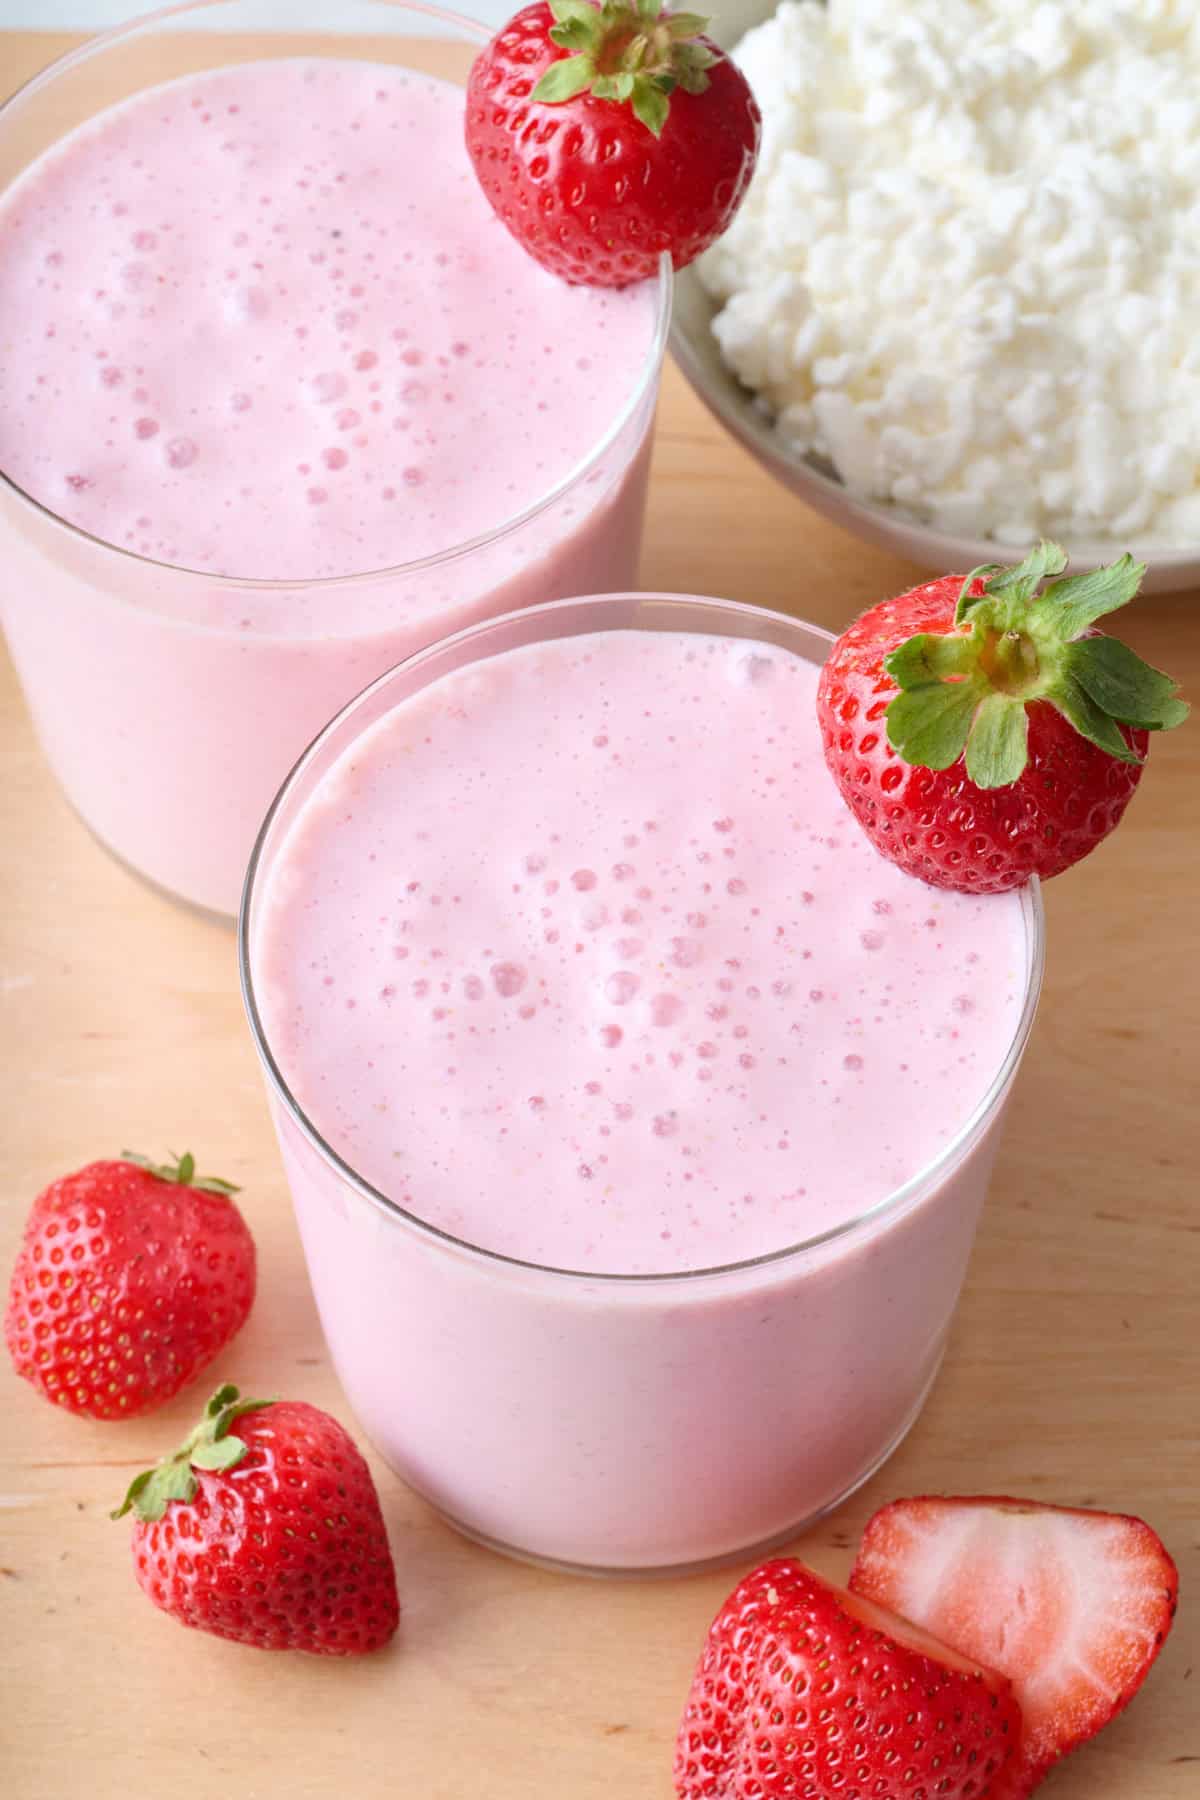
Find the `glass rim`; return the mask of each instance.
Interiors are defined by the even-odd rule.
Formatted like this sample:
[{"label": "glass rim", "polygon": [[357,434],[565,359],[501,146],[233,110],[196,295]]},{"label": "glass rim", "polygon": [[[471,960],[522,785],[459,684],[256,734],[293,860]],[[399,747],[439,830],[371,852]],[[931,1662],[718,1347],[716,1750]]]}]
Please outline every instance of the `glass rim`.
[{"label": "glass rim", "polygon": [[[635,416],[659,376],[665,356],[672,316],[673,268],[669,252],[661,252],[655,277],[656,302],[653,331],[636,383],[606,431],[556,482],[521,510],[467,539],[419,558],[354,571],[348,574],[288,578],[227,575],[142,554],[85,530],[30,493],[0,466],[0,493],[6,492],[68,536],[134,565],[200,584],[260,593],[311,592],[416,575],[463,559],[517,532],[577,487],[608,453]],[[68,72],[134,36],[191,12],[238,4],[238,0],[183,0],[91,35],[86,41],[52,60],[0,104],[0,133],[9,125],[14,110]],[[456,26],[465,37],[483,46],[493,34],[479,20],[425,0],[369,0],[370,4],[398,12],[407,11]],[[45,155],[50,154],[80,126],[71,127],[39,154],[0,192],[1,202]],[[115,597],[146,612],[156,609],[122,593]],[[214,629],[196,622],[195,629]],[[84,124],[101,115],[94,112]]]},{"label": "glass rim", "polygon": [[[691,614],[708,613],[716,623],[723,617],[787,627],[832,644],[834,634],[790,615],[736,601],[649,591],[632,594],[591,595],[548,602],[477,622],[410,655],[377,678],[339,710],[303,752],[285,778],[260,827],[247,868],[237,924],[239,983],[252,1038],[270,1088],[328,1169],[386,1219],[409,1228],[434,1245],[490,1265],[574,1283],[637,1287],[658,1283],[677,1284],[753,1271],[798,1258],[851,1236],[897,1212],[948,1170],[983,1131],[1008,1089],[1028,1042],[1041,991],[1045,954],[1045,920],[1039,880],[1035,876],[1018,891],[1024,929],[1025,979],[1022,1007],[1009,1046],[985,1092],[947,1143],[901,1184],[846,1221],[758,1256],[694,1268],[639,1272],[577,1269],[510,1255],[449,1232],[393,1200],[367,1181],[329,1144],[296,1099],[272,1051],[257,1004],[251,962],[251,919],[258,893],[258,877],[268,839],[298,780],[320,756],[330,738],[397,678],[478,639],[496,634],[515,623],[548,620],[586,608],[641,610],[644,602],[665,602]],[[542,641],[567,635],[549,630]],[[627,628],[598,625],[597,630]]]}]

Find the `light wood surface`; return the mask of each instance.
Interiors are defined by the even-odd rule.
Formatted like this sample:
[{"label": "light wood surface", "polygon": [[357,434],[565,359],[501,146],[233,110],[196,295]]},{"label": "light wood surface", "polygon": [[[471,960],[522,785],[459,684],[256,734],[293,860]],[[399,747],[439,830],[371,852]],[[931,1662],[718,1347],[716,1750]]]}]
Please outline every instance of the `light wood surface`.
[{"label": "light wood surface", "polygon": [[[185,1631],[152,1610],[131,1577],[126,1527],[106,1517],[131,1475],[184,1433],[201,1389],[144,1423],[94,1425],[54,1412],[0,1361],[0,1790],[13,1800],[185,1792],[194,1800],[277,1800],[348,1794],[356,1800],[669,1800],[671,1742],[697,1648],[732,1575],[627,1583],[590,1582],[529,1570],[465,1543],[376,1463],[406,1611],[393,1649],[355,1664],[264,1654]],[[868,1512],[895,1494],[924,1491],[1006,1492],[1141,1513],[1159,1529],[1181,1565],[1184,1602],[1172,1640],[1133,1710],[1050,1780],[1050,1800],[1195,1800],[1200,1791],[1200,1409],[1200,1280],[1197,883],[1200,878],[1200,723],[1156,745],[1148,778],[1116,840],[1047,892],[1049,958],[1046,988],[944,1372],[909,1441],[866,1489],[795,1547],[821,1571],[841,1579]],[[0,1044],[4,1122],[0,1262],[5,1281],[29,1200],[52,1176],[125,1145],[186,1148],[239,1184],[261,1253],[261,1297],[222,1370],[251,1388],[306,1398],[353,1424],[323,1346],[236,988],[233,935],[159,899],[111,862],[71,815],[42,762],[8,664],[0,675]],[[642,570],[645,587],[735,596],[837,627],[874,598],[908,585],[915,571],[835,531],[770,482],[666,372]],[[1200,594],[1141,603],[1127,622],[1128,639],[1200,697]],[[0,32],[0,88],[13,87],[71,40]]]}]

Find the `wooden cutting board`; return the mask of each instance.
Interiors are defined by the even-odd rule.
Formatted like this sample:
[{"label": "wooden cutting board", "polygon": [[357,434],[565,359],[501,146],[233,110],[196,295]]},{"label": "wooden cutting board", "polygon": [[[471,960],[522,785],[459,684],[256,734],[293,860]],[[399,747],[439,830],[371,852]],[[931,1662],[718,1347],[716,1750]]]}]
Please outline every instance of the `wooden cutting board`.
[{"label": "wooden cutting board", "polygon": [[[670,1800],[671,1741],[699,1642],[733,1576],[638,1582],[591,1582],[533,1571],[465,1543],[376,1463],[406,1610],[396,1646],[356,1665],[265,1654],[187,1632],[154,1612],[133,1584],[124,1525],[107,1520],[131,1474],[183,1434],[197,1403],[194,1391],[149,1422],[96,1426],[54,1412],[9,1371],[0,1366],[0,1789],[13,1800],[112,1800],[173,1791],[197,1800],[317,1800]],[[844,1577],[864,1518],[888,1497],[917,1490],[1004,1492],[1143,1513],[1182,1564],[1183,1606],[1171,1643],[1134,1709],[1051,1780],[1054,1800],[1195,1800],[1200,1790],[1200,1404],[1200,973],[1200,723],[1156,744],[1147,781],[1115,841],[1047,893],[1049,963],[1044,997],[943,1375],[907,1444],[865,1490],[795,1546],[825,1574]],[[113,864],[76,822],[43,765],[8,664],[0,680],[0,1111],[3,1115],[0,1262],[6,1278],[29,1200],[50,1177],[124,1145],[191,1147],[242,1187],[262,1258],[261,1295],[227,1368],[249,1388],[308,1398],[352,1423],[323,1346],[236,988],[233,935],[159,899]],[[739,597],[837,627],[874,598],[909,584],[915,571],[839,532],[774,485],[716,428],[670,368],[664,381],[642,574],[645,587]],[[1142,602],[1123,627],[1138,650],[1200,698],[1200,594]],[[0,33],[0,89],[11,89],[75,40],[43,34]]]}]

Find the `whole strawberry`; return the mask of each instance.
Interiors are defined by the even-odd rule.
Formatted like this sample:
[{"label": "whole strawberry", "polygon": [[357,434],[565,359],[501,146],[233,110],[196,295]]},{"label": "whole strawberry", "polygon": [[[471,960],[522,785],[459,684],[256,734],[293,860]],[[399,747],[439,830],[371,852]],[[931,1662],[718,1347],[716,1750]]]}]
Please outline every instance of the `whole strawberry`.
[{"label": "whole strawberry", "polygon": [[399,1611],[394,1568],[377,1493],[369,1469],[350,1436],[331,1416],[305,1402],[241,1400],[236,1387],[226,1385],[213,1396],[200,1423],[177,1452],[135,1479],[114,1518],[135,1512],[132,1547],[136,1578],[155,1604],[185,1625],[264,1649],[297,1649],[327,1655],[356,1655],[382,1647],[397,1630]]},{"label": "whole strawberry", "polygon": [[1041,543],[1018,568],[981,567],[968,576],[944,577],[869,609],[834,643],[820,677],[817,706],[826,760],[847,804],[882,854],[927,883],[974,893],[998,892],[1060,873],[1092,851],[1116,827],[1141,777],[1149,732],[1179,725],[1188,713],[1172,682],[1116,640],[1093,630],[1095,621],[1133,599],[1145,569],[1126,555],[1109,567],[1060,580],[1068,560],[1056,545]]},{"label": "whole strawberry", "polygon": [[174,1396],[221,1351],[245,1322],[255,1295],[256,1261],[254,1241],[231,1196],[238,1190],[220,1179],[197,1180],[192,1154],[156,1166],[126,1151],[120,1160],[95,1162],[51,1184],[33,1203],[10,1284],[4,1332],[15,1369],[51,1400],[73,1412],[99,1419],[129,1418],[149,1412]]},{"label": "whole strawberry", "polygon": [[572,282],[615,287],[652,276],[664,251],[682,269],[724,232],[741,201],[756,163],[761,127],[759,110],[741,71],[702,34],[707,21],[693,14],[661,12],[661,0],[550,0],[520,10],[477,57],[467,85],[466,143],[482,187],[498,215],[522,245],[550,271]]},{"label": "whole strawberry", "polygon": [[775,1559],[756,1568],[735,1590],[712,1623],[676,1740],[675,1783],[679,1800],[917,1800],[982,1800],[998,1790],[1016,1754],[1022,1722],[1008,1679],[966,1659],[893,1614],[827,1583],[796,1561]]}]

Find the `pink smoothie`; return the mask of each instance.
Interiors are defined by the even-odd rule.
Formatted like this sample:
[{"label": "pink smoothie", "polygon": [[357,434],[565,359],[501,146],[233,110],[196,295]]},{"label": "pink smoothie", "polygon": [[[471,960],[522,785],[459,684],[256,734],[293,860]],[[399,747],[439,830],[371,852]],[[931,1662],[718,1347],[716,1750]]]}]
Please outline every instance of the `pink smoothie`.
[{"label": "pink smoothie", "polygon": [[[34,164],[0,202],[0,470],[54,519],[6,492],[0,515],[7,579],[5,623],[47,750],[76,806],[105,842],[156,880],[208,906],[232,910],[256,825],[292,759],[328,717],[366,681],[429,638],[498,609],[629,580],[637,554],[661,295],[654,283],[620,293],[567,288],[522,253],[482,199],[462,143],[462,92],[430,77],[372,63],[313,59],[244,64],[150,89],[90,121]],[[521,529],[490,537],[579,472],[580,480]],[[397,570],[483,537],[483,547],[425,568]]]},{"label": "pink smoothie", "polygon": [[347,1391],[380,1449],[427,1494],[479,1535],[569,1562],[621,1566],[702,1561],[778,1534],[839,1498],[879,1460],[910,1419],[934,1371],[968,1252],[993,1146],[991,1129],[953,1151],[938,1177],[878,1222],[814,1251],[732,1274],[668,1279],[770,1256],[852,1223],[945,1156],[995,1084],[1016,1037],[1030,977],[1024,904],[934,892],[882,861],[846,813],[823,765],[814,712],[817,666],[789,650],[719,635],[613,630],[533,644],[450,674],[389,710],[326,771],[275,850],[253,915],[252,970],[266,1041],[297,1103],[335,1154],[397,1207],[467,1245],[573,1276],[520,1271],[446,1248],[333,1188],[283,1109],[277,1112],[323,1319]]}]

